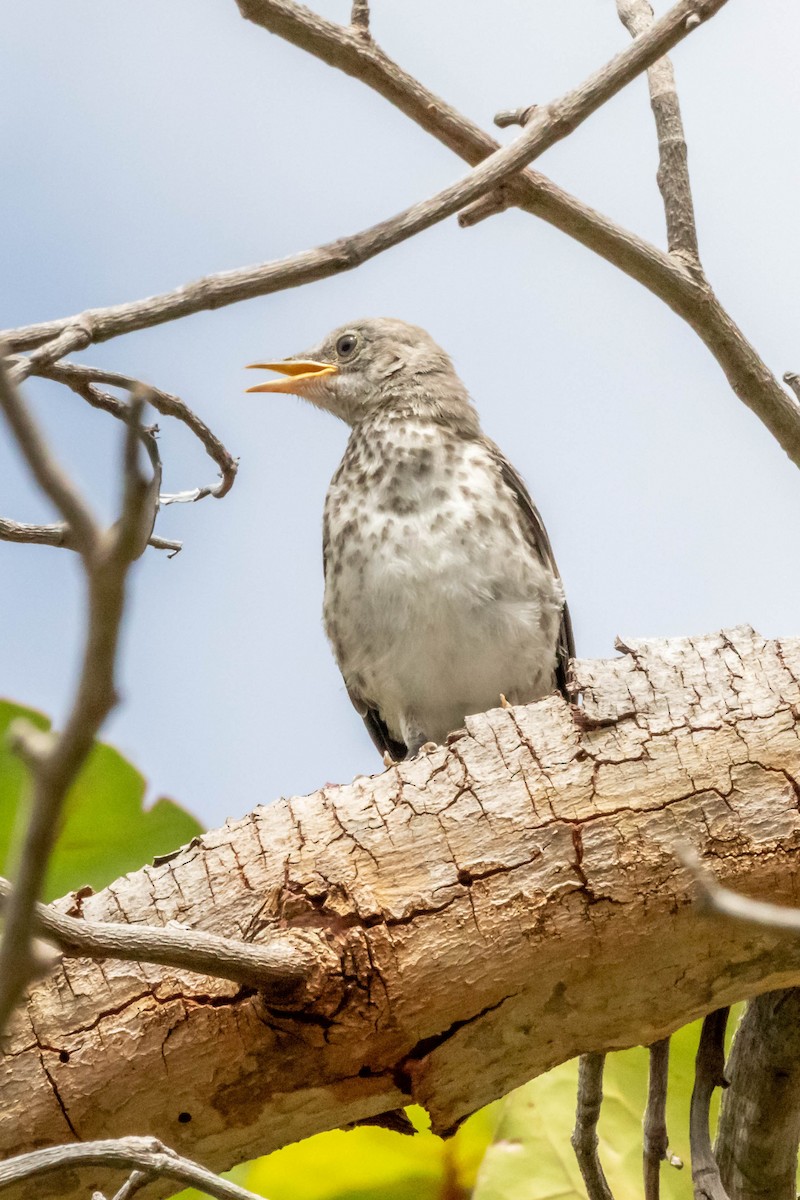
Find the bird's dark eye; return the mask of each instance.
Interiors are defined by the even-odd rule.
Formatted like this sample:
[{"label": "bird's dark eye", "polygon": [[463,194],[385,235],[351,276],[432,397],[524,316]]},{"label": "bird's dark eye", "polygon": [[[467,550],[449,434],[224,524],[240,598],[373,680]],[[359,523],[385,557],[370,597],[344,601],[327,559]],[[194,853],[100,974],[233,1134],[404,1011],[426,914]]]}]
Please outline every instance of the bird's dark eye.
[{"label": "bird's dark eye", "polygon": [[355,334],[348,333],[341,336],[336,343],[336,349],[337,355],[341,358],[346,358],[352,355],[357,346],[357,338]]}]

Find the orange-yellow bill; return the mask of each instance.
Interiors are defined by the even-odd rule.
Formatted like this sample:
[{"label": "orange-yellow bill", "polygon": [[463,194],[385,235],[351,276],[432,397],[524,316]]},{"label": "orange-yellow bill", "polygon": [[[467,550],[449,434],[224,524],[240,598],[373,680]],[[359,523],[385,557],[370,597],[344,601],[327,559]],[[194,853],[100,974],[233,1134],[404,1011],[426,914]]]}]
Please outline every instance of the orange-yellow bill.
[{"label": "orange-yellow bill", "polygon": [[279,362],[268,362],[248,364],[248,368],[273,370],[289,378],[273,380],[245,389],[251,393],[295,393],[298,384],[306,380],[318,379],[337,372],[336,365],[308,360],[287,360]]}]

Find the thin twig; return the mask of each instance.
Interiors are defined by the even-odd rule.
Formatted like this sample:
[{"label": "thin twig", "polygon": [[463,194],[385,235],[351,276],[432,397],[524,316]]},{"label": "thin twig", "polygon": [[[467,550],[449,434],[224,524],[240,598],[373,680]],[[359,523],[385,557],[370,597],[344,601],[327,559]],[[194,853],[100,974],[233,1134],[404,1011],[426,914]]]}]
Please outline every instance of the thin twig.
[{"label": "thin twig", "polygon": [[[682,256],[689,265],[699,269],[699,254],[695,216],[688,167],[687,147],[672,63],[665,55],[649,68],[647,74],[651,103],[658,137],[659,161],[657,179],[665,210],[669,253]],[[652,26],[655,19],[650,0],[617,0],[618,16],[633,38],[641,36]]]},{"label": "thin twig", "polygon": [[135,1170],[113,1196],[112,1200],[129,1200],[155,1177],[152,1172],[148,1172]]},{"label": "thin twig", "polygon": [[160,497],[161,505],[178,502],[195,501],[211,495],[219,500],[230,491],[238,471],[238,462],[203,420],[180,398],[153,386],[121,373],[81,364],[57,362],[36,370],[35,374],[64,384],[90,403],[118,417],[123,416],[125,406],[123,402],[94,386],[99,383],[132,391],[137,387],[146,387],[149,402],[160,414],[180,420],[199,440],[220,471],[220,480],[215,484]]},{"label": "thin twig", "polygon": [[[165,928],[124,923],[91,922],[62,914],[52,907],[36,904],[33,915],[33,925],[37,933],[55,944],[65,956],[155,963],[226,979],[256,988],[284,1001],[302,987],[302,998],[305,1003],[317,987],[312,978],[312,970],[318,959],[306,937],[288,932],[279,932],[267,944],[256,944],[222,937],[187,928]],[[10,882],[0,876],[0,909],[1,913],[12,890]]]},{"label": "thin twig", "polygon": [[579,1058],[578,1091],[575,1127],[570,1138],[588,1194],[588,1200],[614,1200],[606,1179],[599,1159],[597,1127],[603,1099],[602,1085],[605,1060],[605,1055],[600,1053],[588,1053]]},{"label": "thin twig", "polygon": [[[22,721],[15,722],[11,732],[12,743],[31,771],[31,814],[24,838],[17,877],[7,910],[0,949],[0,1033],[36,968],[31,949],[35,905],[41,891],[66,795],[91,748],[102,722],[116,702],[114,671],[128,569],[132,561],[141,553],[151,533],[157,501],[157,490],[141,475],[138,466],[139,441],[143,436],[137,404],[130,410],[124,466],[126,482],[123,513],[116,527],[103,531],[54,459],[44,438],[0,362],[0,404],[35,479],[56,504],[67,522],[84,566],[88,593],[87,633],[77,690],[62,733],[45,733]],[[157,449],[152,438],[148,448],[157,464]]]},{"label": "thin twig", "polygon": [[15,362],[11,369],[11,376],[14,383],[19,385],[30,375],[74,351],[83,349],[92,342],[90,329],[83,324],[79,316],[72,319],[59,330],[58,335],[35,351],[26,359]]},{"label": "thin twig", "polygon": [[645,1200],[659,1200],[660,1190],[660,1168],[662,1161],[668,1160],[673,1166],[683,1166],[680,1160],[668,1154],[668,1138],[666,1122],[666,1101],[667,1097],[670,1038],[665,1038],[649,1046],[649,1077],[648,1096],[643,1125],[643,1167]]},{"label": "thin twig", "polygon": [[140,1137],[123,1138],[64,1145],[38,1150],[0,1162],[0,1190],[40,1175],[87,1166],[96,1166],[145,1172],[148,1176],[161,1176],[181,1182],[219,1200],[260,1200],[255,1194],[221,1178],[205,1168],[183,1157],[153,1138]]},{"label": "thin twig", "polygon": [[358,32],[362,37],[369,37],[370,25],[370,13],[369,0],[353,0],[351,11],[351,18],[350,23],[352,28]]},{"label": "thin twig", "polygon": [[[735,395],[755,413],[796,465],[800,466],[800,405],[783,388],[716,298],[709,285],[685,264],[566,192],[538,171],[528,170],[506,181],[505,187],[518,208],[548,222],[645,287],[687,322],[717,361]],[[497,141],[409,74],[372,42],[364,42],[354,32],[324,18],[292,0],[237,0],[242,16],[366,84],[468,163],[477,164],[497,149]],[[481,201],[459,212],[459,223],[466,226],[505,207],[506,196],[501,204]],[[36,344],[60,328],[59,322],[15,332]],[[687,23],[694,27],[700,22],[688,16]]]},{"label": "thin twig", "polygon": [[30,470],[39,487],[58,509],[69,526],[75,545],[83,554],[92,555],[96,548],[96,522],[88,506],[72,482],[56,461],[36,423],[19,396],[2,359],[0,346],[0,406]]},{"label": "thin twig", "polygon": [[[302,284],[351,269],[447,218],[494,188],[566,136],[649,65],[687,36],[686,17],[694,11],[707,20],[722,7],[727,0],[681,0],[643,35],[575,89],[549,105],[538,107],[534,118],[515,141],[490,153],[470,174],[430,198],[362,232],[278,262],[216,274],[161,295],[126,304],[88,311],[77,316],[10,331],[5,336],[15,350],[43,344],[78,326],[94,343],[193,313]],[[352,34],[359,46],[363,40]]]},{"label": "thin twig", "polygon": [[693,848],[679,844],[675,848],[676,855],[692,875],[699,888],[701,903],[707,911],[769,929],[800,933],[800,909],[778,905],[745,897],[719,884],[713,873],[706,868]]},{"label": "thin twig", "polygon": [[728,1200],[713,1153],[710,1132],[710,1104],[714,1088],[727,1086],[724,1071],[725,1058],[724,1044],[729,1008],[722,1008],[706,1016],[703,1022],[695,1065],[695,1081],[690,1104],[690,1135],[692,1178],[695,1200]]},{"label": "thin twig", "polygon": [[[21,544],[37,544],[73,550],[77,550],[68,525],[64,522],[45,524],[35,524],[18,522],[0,516],[0,540]],[[182,549],[182,542],[163,538],[158,536],[152,536],[147,543],[153,548],[172,552],[168,556],[172,557]]]}]

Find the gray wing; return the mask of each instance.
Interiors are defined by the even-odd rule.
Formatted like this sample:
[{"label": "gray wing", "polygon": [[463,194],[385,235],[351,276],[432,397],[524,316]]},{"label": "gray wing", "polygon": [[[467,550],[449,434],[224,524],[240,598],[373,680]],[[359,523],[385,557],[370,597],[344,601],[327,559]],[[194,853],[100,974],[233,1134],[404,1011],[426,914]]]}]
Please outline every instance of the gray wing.
[{"label": "gray wing", "polygon": [[[519,507],[523,531],[529,544],[540,560],[560,582],[561,578],[555,559],[550,541],[540,514],[533,502],[525,484],[516,470],[505,457],[499,447],[489,440],[484,439],[496,463],[502,478],[514,495]],[[557,648],[556,680],[557,688],[568,701],[571,697],[569,690],[569,678],[570,660],[575,657],[574,637],[569,609],[565,601],[562,611]]]},{"label": "gray wing", "polygon": [[[345,681],[346,689],[352,704],[363,720],[371,739],[381,755],[387,752],[396,762],[405,759],[407,748],[404,743],[396,740],[392,737],[378,709],[372,705],[353,687]],[[323,576],[327,579],[329,535],[327,516],[323,515]]]}]

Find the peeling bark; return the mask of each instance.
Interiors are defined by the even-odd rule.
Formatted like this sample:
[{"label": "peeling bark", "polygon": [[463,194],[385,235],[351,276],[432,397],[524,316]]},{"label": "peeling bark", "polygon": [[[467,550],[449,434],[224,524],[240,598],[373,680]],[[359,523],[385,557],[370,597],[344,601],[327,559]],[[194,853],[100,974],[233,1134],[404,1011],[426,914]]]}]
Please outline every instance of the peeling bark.
[{"label": "peeling bark", "polygon": [[[375,776],[264,807],[88,898],[63,900],[90,919],[158,924],[173,920],[214,933],[261,941],[280,929],[302,933],[315,952],[321,981],[313,1000],[269,1006],[251,989],[161,967],[71,960],[36,988],[12,1023],[0,1067],[0,1155],[70,1140],[150,1134],[217,1171],[307,1135],[416,1101],[428,1107],[436,1130],[448,1131],[473,1109],[576,1054],[652,1043],[702,1014],[761,992],[800,984],[800,945],[797,938],[700,915],[692,902],[693,884],[672,853],[676,838],[695,846],[724,885],[787,905],[800,901],[800,743],[796,726],[800,694],[800,639],[766,641],[746,627],[707,637],[630,643],[615,660],[576,663],[579,708],[553,697],[533,705],[475,716],[449,744]],[[111,1188],[107,1172],[88,1170],[7,1192],[12,1197],[76,1197]],[[172,1185],[155,1182],[142,1195],[164,1195]]]}]

